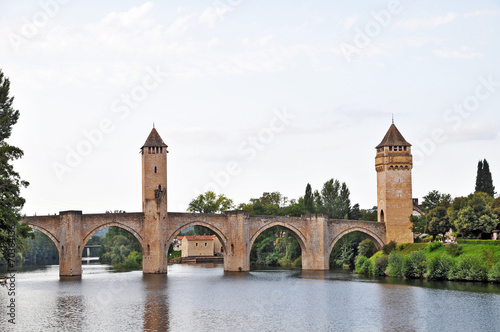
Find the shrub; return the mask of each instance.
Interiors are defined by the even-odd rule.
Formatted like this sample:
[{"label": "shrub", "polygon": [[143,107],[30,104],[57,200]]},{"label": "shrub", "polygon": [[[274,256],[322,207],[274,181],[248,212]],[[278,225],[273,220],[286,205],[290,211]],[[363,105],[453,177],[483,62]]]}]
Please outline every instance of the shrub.
[{"label": "shrub", "polygon": [[371,257],[376,251],[375,244],[369,239],[365,239],[359,243],[358,248],[358,255],[360,256]]},{"label": "shrub", "polygon": [[436,242],[432,242],[428,244],[427,243],[426,249],[429,251],[427,252],[432,252],[437,249],[441,248],[443,245],[443,243],[439,241],[434,241]]},{"label": "shrub", "polygon": [[292,265],[295,267],[301,267],[302,265],[302,258],[300,255],[293,263]]},{"label": "shrub", "polygon": [[427,269],[427,263],[424,251],[416,251],[403,258],[402,271],[403,277],[410,278],[422,278],[425,273]]},{"label": "shrub", "polygon": [[448,278],[449,271],[453,268],[453,260],[450,256],[446,255],[441,255],[431,259],[428,264],[428,271],[427,278],[434,280],[444,280]]},{"label": "shrub", "polygon": [[402,277],[403,275],[402,273],[403,257],[402,255],[394,251],[389,254],[388,259],[388,265],[387,272],[388,270],[388,275],[392,277]]},{"label": "shrub", "polygon": [[451,244],[447,246],[446,245],[445,251],[450,255],[453,257],[457,257],[460,255],[463,248],[463,247],[457,244]]},{"label": "shrub", "polygon": [[368,259],[367,257],[363,256],[359,256],[355,264],[355,273],[363,274],[363,268],[364,264]]},{"label": "shrub", "polygon": [[409,244],[407,243],[402,244],[398,245],[397,250],[399,251],[403,251]]},{"label": "shrub", "polygon": [[397,243],[393,241],[390,241],[388,244],[384,245],[382,249],[384,254],[387,255],[388,255],[393,251],[395,250]]},{"label": "shrub", "polygon": [[375,261],[373,270],[373,274],[383,276],[385,275],[385,270],[387,269],[388,263],[388,257],[387,255],[383,255]]},{"label": "shrub", "polygon": [[500,282],[500,262],[498,263],[496,263],[490,270],[488,274],[488,280],[494,282]]},{"label": "shrub", "polygon": [[365,274],[373,274],[373,267],[372,260],[371,262],[368,258],[364,263],[362,267],[362,273]]},{"label": "shrub", "polygon": [[475,256],[463,256],[465,257],[460,257],[456,265],[450,270],[449,275],[449,279],[454,280],[482,281],[487,280],[487,268],[485,263],[479,258]]}]

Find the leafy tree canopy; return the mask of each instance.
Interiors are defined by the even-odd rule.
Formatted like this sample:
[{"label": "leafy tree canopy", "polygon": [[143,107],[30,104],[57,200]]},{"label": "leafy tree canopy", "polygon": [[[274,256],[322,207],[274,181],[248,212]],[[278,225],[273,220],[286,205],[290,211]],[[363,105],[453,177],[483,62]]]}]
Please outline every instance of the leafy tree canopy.
[{"label": "leafy tree canopy", "polygon": [[17,235],[15,238],[17,247],[23,246],[23,239],[29,235],[30,228],[25,225],[18,225],[21,218],[21,210],[26,200],[20,196],[20,191],[22,187],[28,187],[28,182],[21,180],[19,175],[14,169],[12,162],[23,156],[23,150],[8,144],[7,140],[11,135],[13,126],[17,123],[20,113],[12,107],[14,97],[9,97],[10,83],[9,79],[5,77],[0,69],[0,255],[7,257],[13,232],[14,230]]},{"label": "leafy tree canopy", "polygon": [[437,190],[433,190],[423,197],[423,199],[422,206],[424,211],[427,212],[433,209],[439,205],[446,207],[444,208],[448,208],[451,204],[452,199],[450,194],[445,194],[441,193]]},{"label": "leafy tree canopy", "polygon": [[481,192],[477,192],[466,197],[462,197],[456,198],[448,210],[448,214],[450,221],[455,227],[456,230],[464,237],[473,237],[478,238],[485,234],[491,233],[492,230],[496,229],[499,221],[498,216],[493,212],[493,208],[495,201],[492,197],[485,193]]},{"label": "leafy tree canopy", "polygon": [[207,191],[207,193],[201,194],[190,202],[187,210],[190,212],[205,213],[220,213],[234,208],[233,201],[222,194],[217,195],[211,191]]}]

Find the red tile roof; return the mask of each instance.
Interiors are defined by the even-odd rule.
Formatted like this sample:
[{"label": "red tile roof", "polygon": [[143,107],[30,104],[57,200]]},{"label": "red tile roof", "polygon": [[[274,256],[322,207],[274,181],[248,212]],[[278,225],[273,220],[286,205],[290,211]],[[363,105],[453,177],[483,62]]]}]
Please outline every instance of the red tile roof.
[{"label": "red tile roof", "polygon": [[185,236],[185,238],[189,241],[202,241],[213,240],[215,237],[215,235],[199,235],[195,236]]}]

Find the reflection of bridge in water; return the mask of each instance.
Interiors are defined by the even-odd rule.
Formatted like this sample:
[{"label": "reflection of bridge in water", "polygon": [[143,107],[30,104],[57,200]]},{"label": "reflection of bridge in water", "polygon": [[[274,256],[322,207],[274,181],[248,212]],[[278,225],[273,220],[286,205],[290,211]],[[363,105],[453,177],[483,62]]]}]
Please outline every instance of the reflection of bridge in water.
[{"label": "reflection of bridge in water", "polygon": [[[385,222],[330,219],[324,214],[305,215],[298,217],[272,216],[252,216],[243,211],[230,211],[220,214],[182,213],[168,213],[167,208],[167,163],[166,159],[167,147],[154,128],[141,150],[142,156],[143,212],[131,213],[84,214],[80,211],[63,211],[57,216],[40,216],[28,217],[23,220],[33,228],[46,234],[55,244],[59,252],[60,268],[60,276],[80,276],[83,251],[86,247],[88,256],[91,246],[86,245],[93,235],[102,229],[113,226],[129,231],[138,241],[142,249],[143,273],[167,273],[168,249],[173,240],[182,230],[195,225],[206,227],[215,233],[223,247],[224,271],[248,271],[250,267],[250,253],[253,243],[260,234],[271,227],[280,226],[290,230],[300,244],[302,255],[302,268],[306,270],[327,270],[329,266],[329,258],[333,247],[340,238],[349,233],[357,231],[366,234],[379,249],[386,243],[390,224],[390,215],[387,211]],[[404,232],[411,232],[405,225]]]}]

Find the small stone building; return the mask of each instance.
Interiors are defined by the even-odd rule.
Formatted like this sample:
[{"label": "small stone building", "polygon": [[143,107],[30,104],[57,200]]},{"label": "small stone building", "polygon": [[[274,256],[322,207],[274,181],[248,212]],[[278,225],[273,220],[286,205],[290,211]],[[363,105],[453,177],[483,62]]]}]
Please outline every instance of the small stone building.
[{"label": "small stone building", "polygon": [[181,243],[182,257],[210,256],[222,256],[223,249],[221,244],[218,238],[214,235],[198,235],[196,236],[179,236],[178,238]]}]

